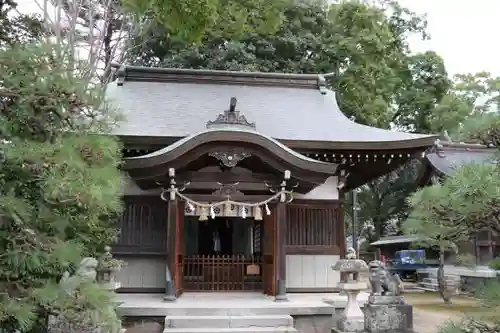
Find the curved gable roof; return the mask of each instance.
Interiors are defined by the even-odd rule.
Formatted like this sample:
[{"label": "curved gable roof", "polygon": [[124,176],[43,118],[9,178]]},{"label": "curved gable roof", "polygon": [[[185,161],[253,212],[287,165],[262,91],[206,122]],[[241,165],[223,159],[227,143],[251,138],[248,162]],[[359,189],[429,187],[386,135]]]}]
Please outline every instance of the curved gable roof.
[{"label": "curved gable roof", "polygon": [[224,128],[216,128],[208,129],[196,134],[182,139],[167,147],[149,154],[125,159],[124,170],[129,171],[133,169],[139,169],[166,164],[185,154],[203,144],[222,141],[227,142],[243,142],[258,146],[272,152],[276,155],[290,164],[300,168],[328,175],[333,175],[336,171],[337,165],[312,159],[307,157],[292,150],[279,142],[256,131],[228,126]]}]

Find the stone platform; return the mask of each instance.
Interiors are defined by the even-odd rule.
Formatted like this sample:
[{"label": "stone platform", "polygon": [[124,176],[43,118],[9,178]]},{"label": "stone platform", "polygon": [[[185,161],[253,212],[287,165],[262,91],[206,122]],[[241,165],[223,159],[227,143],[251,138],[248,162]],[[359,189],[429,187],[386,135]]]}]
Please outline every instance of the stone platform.
[{"label": "stone platform", "polygon": [[[118,308],[119,314],[130,322],[139,322],[153,318],[158,320],[164,327],[164,333],[307,333],[311,332],[320,333],[329,333],[336,315],[342,313],[347,303],[347,296],[336,294],[288,294],[288,302],[276,302],[271,298],[259,293],[228,293],[186,293],[174,302],[163,302],[163,295],[131,294],[118,294],[118,301],[122,303]],[[368,299],[368,293],[362,293],[359,298],[359,304],[362,308]]]},{"label": "stone platform", "polygon": [[[186,315],[190,314],[203,315],[225,315],[230,314],[239,315],[243,314],[254,315],[296,315],[300,316],[315,315],[332,315],[335,311],[343,310],[347,303],[347,296],[336,293],[294,293],[288,294],[288,302],[274,302],[273,298],[260,293],[246,292],[241,293],[223,292],[208,292],[206,293],[186,293],[174,302],[164,302],[162,294],[117,294],[117,300],[121,304],[118,309],[120,315],[130,317],[158,317],[170,315]],[[362,308],[368,299],[368,293],[361,293],[358,298],[359,304]]]}]

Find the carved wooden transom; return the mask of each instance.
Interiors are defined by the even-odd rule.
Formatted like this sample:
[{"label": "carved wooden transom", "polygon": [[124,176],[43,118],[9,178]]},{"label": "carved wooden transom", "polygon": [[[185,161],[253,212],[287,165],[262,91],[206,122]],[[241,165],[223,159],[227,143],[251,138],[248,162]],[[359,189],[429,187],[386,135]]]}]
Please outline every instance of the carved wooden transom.
[{"label": "carved wooden transom", "polygon": [[222,165],[226,167],[231,168],[235,167],[240,161],[246,158],[251,156],[251,154],[242,150],[234,149],[230,150],[222,151],[216,151],[209,153],[209,156],[215,157],[218,161],[219,160]]}]

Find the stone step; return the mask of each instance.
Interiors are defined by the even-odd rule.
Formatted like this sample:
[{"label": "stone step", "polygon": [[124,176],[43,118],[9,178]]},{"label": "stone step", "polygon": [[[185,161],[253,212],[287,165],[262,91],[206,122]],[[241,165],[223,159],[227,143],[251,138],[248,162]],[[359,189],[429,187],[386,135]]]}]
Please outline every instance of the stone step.
[{"label": "stone step", "polygon": [[165,328],[236,328],[259,327],[293,327],[294,322],[292,317],[289,315],[255,315],[233,316],[224,315],[214,316],[191,316],[166,316],[165,321]]},{"label": "stone step", "polygon": [[255,326],[257,327],[233,328],[165,328],[163,333],[296,333],[298,332],[295,328],[286,326],[287,327],[261,327]]},{"label": "stone step", "polygon": [[435,292],[440,291],[434,288],[420,287],[417,288],[421,289],[424,293],[426,291],[431,292]]},{"label": "stone step", "polygon": [[[423,279],[421,283],[438,283],[438,280],[436,279],[427,278]],[[445,283],[452,284],[456,283],[457,281],[453,279],[445,279]]]},{"label": "stone step", "polygon": [[[260,306],[249,304],[246,306],[237,306],[229,308],[224,305],[213,304],[209,306],[199,305],[201,306],[184,306],[180,305],[168,308],[162,307],[144,310],[144,316],[156,316],[160,317],[171,316],[236,316],[259,315],[288,315],[309,313],[313,312],[317,314],[331,315],[333,310],[331,305],[324,302],[318,302],[314,304],[299,304],[291,302],[284,302],[279,304],[275,303],[270,306]],[[345,308],[346,301],[336,301],[335,307],[340,308]],[[138,313],[139,311],[134,312]]]}]

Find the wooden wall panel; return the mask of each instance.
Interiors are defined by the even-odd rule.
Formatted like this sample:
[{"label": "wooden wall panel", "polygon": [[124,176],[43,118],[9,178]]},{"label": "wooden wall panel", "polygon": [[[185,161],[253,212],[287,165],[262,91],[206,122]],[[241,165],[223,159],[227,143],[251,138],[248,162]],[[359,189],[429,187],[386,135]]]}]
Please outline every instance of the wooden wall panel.
[{"label": "wooden wall panel", "polygon": [[340,273],[331,269],[331,268],[341,257],[337,255],[286,255],[286,262],[287,289],[291,292],[295,291],[299,292],[318,291],[330,291],[336,289],[340,280]]},{"label": "wooden wall panel", "polygon": [[345,241],[343,235],[343,218],[341,208],[339,201],[327,200],[329,201],[297,200],[288,205],[287,220],[287,231],[285,247],[287,254],[334,255],[340,255]]},{"label": "wooden wall panel", "polygon": [[118,241],[113,247],[113,253],[130,254],[166,254],[167,250],[166,245],[167,233],[166,224],[166,204],[158,197],[135,197],[124,197],[125,209],[119,220],[120,233]]},{"label": "wooden wall panel", "polygon": [[126,265],[118,272],[117,279],[121,285],[117,292],[156,292],[154,293],[164,292],[165,286],[165,268],[166,262],[164,258],[160,257],[153,258],[149,257],[129,257],[131,256],[121,257],[117,256],[117,258],[124,261]]}]

